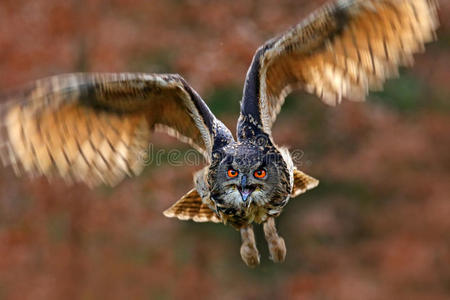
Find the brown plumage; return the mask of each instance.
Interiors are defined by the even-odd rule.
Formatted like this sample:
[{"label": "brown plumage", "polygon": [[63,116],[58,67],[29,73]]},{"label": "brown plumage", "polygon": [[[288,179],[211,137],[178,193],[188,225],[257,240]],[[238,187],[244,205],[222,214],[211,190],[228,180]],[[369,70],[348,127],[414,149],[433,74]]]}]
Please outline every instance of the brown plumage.
[{"label": "brown plumage", "polygon": [[293,188],[291,193],[291,197],[295,197],[306,192],[307,191],[314,188],[319,184],[318,180],[300,171],[295,168],[293,174],[293,181],[294,179]]},{"label": "brown plumage", "polygon": [[286,254],[284,239],[277,234],[274,218],[280,215],[289,200],[317,186],[319,181],[296,169],[288,150],[275,144],[270,130],[287,94],[298,87],[316,95],[327,104],[336,105],[344,98],[351,100],[363,100],[370,90],[380,89],[385,80],[398,74],[398,67],[413,63],[413,54],[424,50],[424,44],[434,39],[438,24],[436,0],[340,0],[324,6],[282,35],[267,42],[257,50],[247,74],[235,140],[229,130],[214,116],[201,98],[179,75],[157,74],[67,74],[40,80],[26,90],[9,95],[0,112],[0,154],[4,164],[11,165],[18,174],[59,176],[69,181],[81,181],[93,186],[102,183],[114,185],[125,177],[139,174],[144,166],[145,149],[151,140],[151,131],[159,128],[191,145],[205,156],[208,165],[194,175],[195,187],[164,213],[167,217],[204,222],[208,221],[228,223],[240,231],[242,240],[241,257],[247,265],[254,266],[260,262],[252,225],[262,222],[271,257],[274,262],[282,262]]},{"label": "brown plumage", "polygon": [[34,85],[20,92],[9,95],[1,113],[2,126],[0,151],[4,164],[10,164],[18,174],[25,173],[33,175],[60,176],[68,181],[81,181],[93,186],[102,183],[115,185],[125,177],[139,174],[144,166],[144,160],[153,127],[159,127],[187,142],[200,151],[205,154],[211,146],[212,140],[206,124],[195,105],[192,92],[179,75],[117,74],[67,74],[53,77],[37,81]]},{"label": "brown plumage", "polygon": [[164,215],[170,218],[175,217],[181,220],[191,220],[195,222],[209,222],[220,223],[221,221],[215,211],[210,209],[208,205],[202,202],[202,199],[198,193],[196,189],[192,189],[173,205],[168,209],[164,211]]},{"label": "brown plumage", "polygon": [[284,101],[285,96],[294,89],[301,88],[316,95],[329,105],[336,105],[344,98],[356,101],[364,100],[369,90],[379,90],[386,79],[397,76],[399,67],[413,64],[413,54],[424,51],[424,44],[433,40],[438,26],[437,11],[437,2],[433,0],[345,0],[327,4],[281,36],[271,40],[261,47],[255,58],[260,62],[260,86],[259,90],[262,119],[266,132],[270,129]]}]

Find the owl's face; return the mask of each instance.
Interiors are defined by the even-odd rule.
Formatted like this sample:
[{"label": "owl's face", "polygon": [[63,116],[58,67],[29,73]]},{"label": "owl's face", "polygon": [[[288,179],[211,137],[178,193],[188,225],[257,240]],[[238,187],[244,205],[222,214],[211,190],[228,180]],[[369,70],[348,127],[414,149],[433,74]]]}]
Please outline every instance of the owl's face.
[{"label": "owl's face", "polygon": [[267,147],[262,147],[248,143],[235,143],[224,148],[211,168],[210,176],[211,198],[215,202],[217,211],[226,218],[238,219],[237,222],[253,221],[253,214],[257,213],[259,207],[263,207],[268,203],[282,205],[289,194],[290,188],[288,181],[289,174],[285,163],[281,155],[275,147],[271,146]]}]

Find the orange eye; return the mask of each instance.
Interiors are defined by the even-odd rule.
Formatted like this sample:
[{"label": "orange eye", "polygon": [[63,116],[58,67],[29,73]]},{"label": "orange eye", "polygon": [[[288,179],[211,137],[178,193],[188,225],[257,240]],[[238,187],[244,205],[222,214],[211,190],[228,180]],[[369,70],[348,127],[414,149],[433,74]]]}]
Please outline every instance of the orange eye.
[{"label": "orange eye", "polygon": [[261,170],[258,170],[254,172],[254,176],[257,178],[261,178],[260,179],[265,177],[266,175],[266,171],[263,169],[259,169]]},{"label": "orange eye", "polygon": [[238,173],[239,172],[235,170],[231,168],[230,168],[227,173],[227,174],[230,178],[234,178],[237,177]]}]

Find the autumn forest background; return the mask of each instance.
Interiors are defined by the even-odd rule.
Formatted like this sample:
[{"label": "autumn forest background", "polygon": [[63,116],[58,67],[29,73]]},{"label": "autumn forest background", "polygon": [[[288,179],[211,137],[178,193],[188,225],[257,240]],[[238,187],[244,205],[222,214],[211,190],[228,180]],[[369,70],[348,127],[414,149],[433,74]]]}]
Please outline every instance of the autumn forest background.
[{"label": "autumn forest background", "polygon": [[[427,46],[427,53],[417,55],[415,67],[401,70],[401,78],[388,81],[383,92],[372,93],[366,103],[347,102],[335,108],[327,107],[314,97],[300,92],[290,95],[273,131],[276,141],[300,152],[299,168],[321,180],[319,187],[291,201],[278,221],[280,234],[285,238],[288,250],[286,263],[278,265],[271,263],[260,229],[256,232],[263,263],[255,269],[246,268],[239,255],[240,237],[234,229],[218,224],[199,224],[164,218],[161,212],[192,187],[191,173],[202,166],[163,163],[149,165],[140,177],[126,180],[114,189],[103,187],[92,190],[83,185],[67,186],[61,181],[49,182],[45,179],[16,178],[10,168],[0,168],[0,299],[353,299],[450,299],[450,1],[441,0],[439,40]],[[86,71],[105,72],[170,72],[182,74],[203,97],[216,115],[234,130],[245,75],[255,49],[266,40],[295,24],[325,1],[305,0],[214,1],[198,0],[84,0],[0,0],[0,91],[18,87],[35,79],[59,73]],[[156,134],[152,142],[155,149],[188,151],[188,146],[162,134]]]}]

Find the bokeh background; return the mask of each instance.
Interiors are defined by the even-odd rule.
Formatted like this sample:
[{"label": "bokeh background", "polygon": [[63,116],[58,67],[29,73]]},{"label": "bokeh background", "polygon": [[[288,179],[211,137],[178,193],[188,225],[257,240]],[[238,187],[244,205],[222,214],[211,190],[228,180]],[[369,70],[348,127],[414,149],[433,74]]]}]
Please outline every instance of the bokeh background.
[{"label": "bokeh background", "polygon": [[[163,218],[162,211],[192,187],[191,173],[202,166],[150,165],[139,178],[127,180],[114,189],[104,187],[91,190],[82,185],[69,187],[58,181],[51,183],[44,179],[17,179],[10,168],[0,169],[0,299],[450,299],[450,1],[441,0],[439,41],[428,45],[426,53],[417,55],[414,68],[401,71],[402,77],[387,82],[384,92],[371,94],[366,104],[346,102],[336,108],[327,107],[314,97],[301,92],[290,96],[273,130],[276,142],[304,152],[298,167],[322,181],[318,188],[291,201],[279,220],[279,230],[287,242],[288,254],[285,264],[276,265],[271,262],[260,229],[256,233],[263,260],[260,267],[248,269],[239,256],[240,236],[234,229],[217,224],[198,224]],[[244,77],[255,49],[267,39],[287,29],[325,1],[305,0],[212,1],[192,0],[89,0],[0,0],[0,90],[8,90],[38,78],[60,73],[87,71],[177,72],[183,75],[201,94],[217,115],[231,128],[235,128]],[[155,135],[154,148],[189,150],[187,146],[163,135]]]}]

